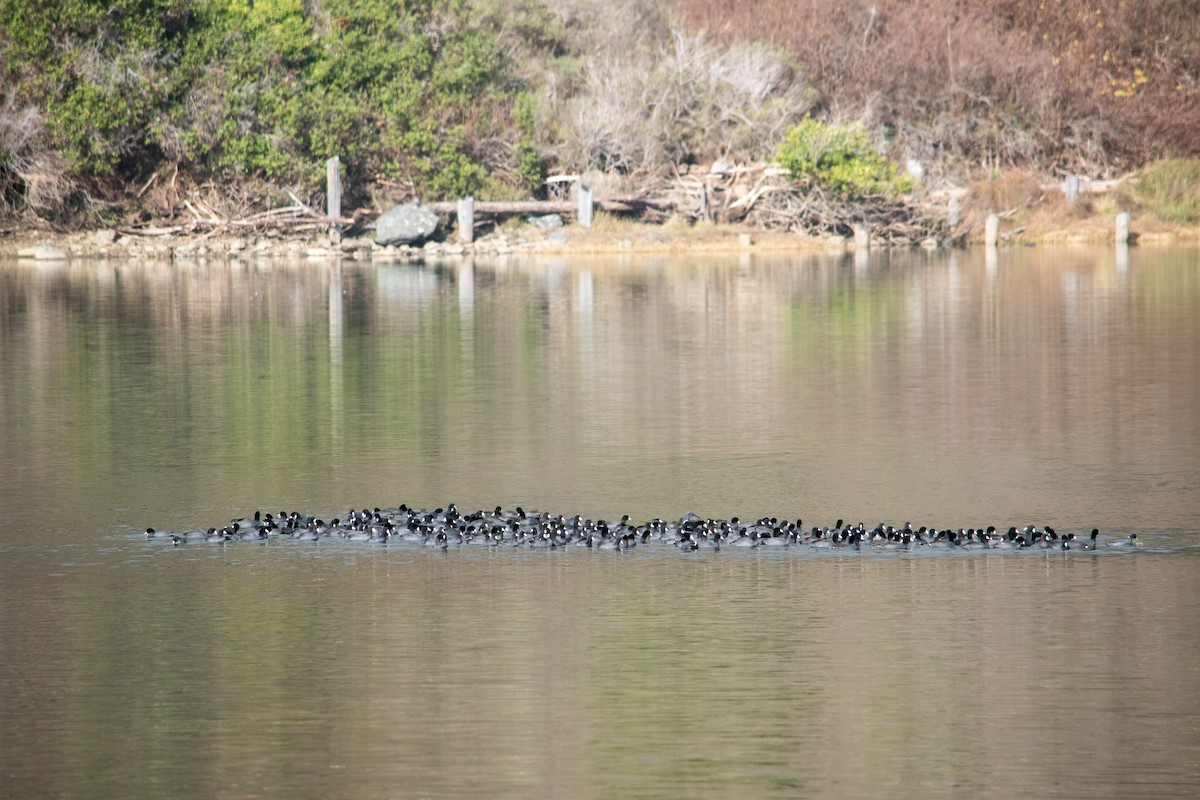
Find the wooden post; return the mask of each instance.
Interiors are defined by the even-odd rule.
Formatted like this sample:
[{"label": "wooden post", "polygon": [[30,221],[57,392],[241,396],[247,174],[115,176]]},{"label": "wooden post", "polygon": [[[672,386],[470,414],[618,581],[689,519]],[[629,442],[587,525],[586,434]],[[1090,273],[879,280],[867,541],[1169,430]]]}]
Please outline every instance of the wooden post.
[{"label": "wooden post", "polygon": [[473,196],[469,196],[458,200],[457,208],[458,240],[462,243],[473,243],[474,200]]},{"label": "wooden post", "polygon": [[327,160],[327,215],[331,221],[330,226],[330,241],[336,244],[341,240],[340,220],[341,210],[340,158],[335,156]]},{"label": "wooden post", "polygon": [[587,185],[579,184],[578,205],[578,220],[580,225],[586,228],[592,227],[594,209],[593,198],[591,190]]},{"label": "wooden post", "polygon": [[1130,215],[1126,212],[1117,214],[1115,230],[1116,244],[1121,245],[1127,245],[1129,239]]},{"label": "wooden post", "polygon": [[1070,203],[1075,201],[1079,192],[1079,176],[1073,174],[1067,176],[1064,181],[1064,195],[1066,200]]},{"label": "wooden post", "polygon": [[949,202],[948,215],[948,224],[951,231],[957,230],[960,220],[960,208],[958,198],[951,198]]},{"label": "wooden post", "polygon": [[996,247],[999,240],[999,216],[992,214],[986,218],[985,231],[985,244],[989,247]]}]

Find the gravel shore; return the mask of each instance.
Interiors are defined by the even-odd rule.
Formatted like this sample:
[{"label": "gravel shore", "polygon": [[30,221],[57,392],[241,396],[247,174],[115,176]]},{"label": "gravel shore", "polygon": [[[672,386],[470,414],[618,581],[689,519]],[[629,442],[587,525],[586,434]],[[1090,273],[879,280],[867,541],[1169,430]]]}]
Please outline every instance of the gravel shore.
[{"label": "gravel shore", "polygon": [[[61,260],[134,258],[171,261],[211,258],[260,258],[343,259],[386,262],[421,261],[425,259],[522,254],[571,254],[773,252],[856,249],[852,237],[811,237],[789,232],[720,225],[647,225],[610,221],[604,225],[589,229],[574,225],[548,230],[529,225],[500,227],[470,243],[459,243],[452,232],[444,241],[430,241],[418,246],[380,246],[369,236],[347,236],[336,242],[328,236],[229,235],[141,236],[106,230],[67,233],[39,230],[0,232],[0,257]],[[1005,240],[1005,246],[1037,244],[1101,244],[1113,241],[1110,221],[1095,218],[1060,230],[1022,230]],[[1134,235],[1139,244],[1185,245],[1200,242],[1200,230],[1134,222]],[[910,245],[937,248],[939,243],[931,240]]]}]

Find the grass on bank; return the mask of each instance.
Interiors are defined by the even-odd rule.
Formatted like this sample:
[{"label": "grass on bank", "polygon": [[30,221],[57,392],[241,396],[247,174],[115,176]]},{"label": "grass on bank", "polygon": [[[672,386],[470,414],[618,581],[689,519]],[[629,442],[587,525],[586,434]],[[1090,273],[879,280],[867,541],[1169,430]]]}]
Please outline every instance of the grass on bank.
[{"label": "grass on bank", "polygon": [[963,204],[963,217],[977,235],[982,235],[985,218],[990,214],[1001,215],[1002,232],[1023,227],[1021,238],[1051,241],[1072,240],[1104,241],[1112,237],[1115,215],[1125,211],[1132,215],[1135,228],[1173,234],[1179,239],[1194,240],[1200,225],[1200,159],[1171,158],[1154,162],[1109,191],[1095,194],[1083,190],[1073,202],[1065,199],[1058,176],[1047,176],[1024,170],[1010,170],[973,183],[968,188]]},{"label": "grass on bank", "polygon": [[1167,222],[1186,226],[1200,223],[1200,159],[1171,158],[1153,163],[1141,172],[1135,183],[1131,184],[1128,195],[1137,206]]}]

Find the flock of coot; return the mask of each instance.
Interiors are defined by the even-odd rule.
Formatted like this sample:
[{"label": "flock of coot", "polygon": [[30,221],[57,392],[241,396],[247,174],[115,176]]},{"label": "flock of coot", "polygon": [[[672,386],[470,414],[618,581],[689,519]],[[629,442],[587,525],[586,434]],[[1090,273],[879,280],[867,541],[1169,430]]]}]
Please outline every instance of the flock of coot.
[{"label": "flock of coot", "polygon": [[[882,523],[868,529],[863,523],[805,527],[803,521],[765,517],[755,520],[705,518],[690,512],[673,522],[656,519],[635,526],[626,515],[616,522],[499,507],[462,514],[452,502],[444,508],[425,510],[401,505],[395,508],[352,509],[342,518],[325,519],[301,512],[255,513],[253,518],[240,518],[222,526],[181,532],[145,530],[147,539],[166,539],[176,546],[193,543],[228,544],[244,541],[268,542],[288,539],[304,541],[348,540],[446,549],[463,546],[551,548],[574,547],[621,551],[653,543],[669,545],[685,552],[756,547],[860,551],[864,549],[915,550],[1094,550],[1101,544],[1097,528],[1088,534],[1058,533],[1051,527],[1011,527],[1001,534],[996,527],[961,529],[914,528],[909,522],[899,528]],[[1129,537],[1103,543],[1111,547],[1136,547],[1142,544],[1134,532]]]}]

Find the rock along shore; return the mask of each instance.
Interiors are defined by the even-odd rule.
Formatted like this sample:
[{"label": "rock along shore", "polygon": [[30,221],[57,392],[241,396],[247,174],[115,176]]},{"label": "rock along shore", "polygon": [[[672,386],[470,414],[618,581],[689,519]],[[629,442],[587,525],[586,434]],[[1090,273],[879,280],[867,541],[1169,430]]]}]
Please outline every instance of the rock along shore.
[{"label": "rock along shore", "polygon": [[[0,258],[16,258],[50,262],[95,259],[141,259],[184,262],[218,258],[274,258],[408,262],[460,257],[524,254],[588,255],[593,254],[650,253],[666,254],[813,251],[848,251],[857,248],[852,237],[833,236],[815,237],[784,231],[715,224],[681,225],[614,222],[588,229],[575,225],[547,228],[532,222],[516,226],[502,226],[470,243],[460,243],[452,235],[444,241],[431,240],[419,245],[380,245],[369,236],[348,236],[336,242],[328,236],[302,234],[141,236],[121,234],[112,229],[69,233],[36,230],[0,232]],[[1109,244],[1113,240],[1107,224],[1048,231],[1030,231],[1002,242],[1002,247],[1043,244]],[[1189,245],[1200,241],[1200,228],[1144,227],[1137,233],[1139,245]],[[941,246],[933,240],[918,243],[931,249]],[[897,247],[872,241],[871,248]]]},{"label": "rock along shore", "polygon": [[328,236],[147,236],[121,235],[111,230],[65,234],[30,230],[0,240],[0,256],[45,261],[134,258],[169,261],[183,261],[207,258],[258,258],[347,259],[367,261],[419,261],[432,258],[544,253],[569,254],[773,251],[853,248],[852,239],[840,237],[813,238],[779,231],[762,231],[723,226],[680,227],[623,224],[600,230],[571,226],[549,229],[530,224],[513,228],[503,227],[470,243],[460,243],[452,236],[444,241],[431,240],[419,245],[381,245],[368,237],[346,237],[336,242]]}]

